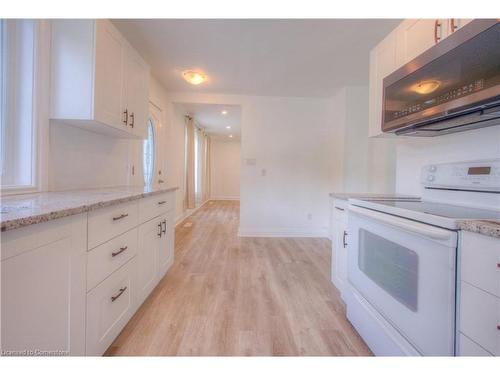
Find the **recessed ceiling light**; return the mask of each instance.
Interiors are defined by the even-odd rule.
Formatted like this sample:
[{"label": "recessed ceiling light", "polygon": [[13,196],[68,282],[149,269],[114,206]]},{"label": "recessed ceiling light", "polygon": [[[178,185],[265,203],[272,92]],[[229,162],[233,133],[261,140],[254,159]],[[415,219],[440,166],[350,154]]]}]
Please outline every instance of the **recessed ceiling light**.
[{"label": "recessed ceiling light", "polygon": [[191,70],[187,70],[182,72],[182,75],[185,80],[189,83],[194,85],[198,85],[206,81],[207,77],[204,73],[199,72]]},{"label": "recessed ceiling light", "polygon": [[222,110],[224,111],[221,111],[222,116],[223,115],[227,115],[228,114],[227,110]]},{"label": "recessed ceiling light", "polygon": [[231,129],[231,126],[226,126],[226,129]]},{"label": "recessed ceiling light", "polygon": [[229,138],[233,138],[233,135],[231,134],[230,133]]}]

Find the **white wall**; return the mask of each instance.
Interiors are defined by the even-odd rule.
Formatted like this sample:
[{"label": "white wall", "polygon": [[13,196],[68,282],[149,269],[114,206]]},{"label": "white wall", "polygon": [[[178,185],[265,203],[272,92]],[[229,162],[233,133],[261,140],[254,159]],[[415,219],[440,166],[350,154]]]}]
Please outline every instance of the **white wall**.
[{"label": "white wall", "polygon": [[211,194],[211,199],[223,200],[224,199],[239,199],[240,195],[240,176],[241,154],[241,142],[235,141],[212,139],[211,144],[211,186],[210,190]]},{"label": "white wall", "polygon": [[420,170],[425,165],[433,163],[440,163],[475,160],[496,158],[500,158],[500,126],[496,126],[487,128],[430,138],[399,137],[397,141],[396,192],[402,194],[412,194],[421,195],[420,176]]},{"label": "white wall", "polygon": [[368,86],[348,86],[338,90],[334,96],[329,99],[330,117],[332,122],[331,137],[332,141],[331,148],[332,172],[330,185],[332,191],[338,192],[377,193],[392,193],[395,189],[395,140],[382,138],[368,138]]}]

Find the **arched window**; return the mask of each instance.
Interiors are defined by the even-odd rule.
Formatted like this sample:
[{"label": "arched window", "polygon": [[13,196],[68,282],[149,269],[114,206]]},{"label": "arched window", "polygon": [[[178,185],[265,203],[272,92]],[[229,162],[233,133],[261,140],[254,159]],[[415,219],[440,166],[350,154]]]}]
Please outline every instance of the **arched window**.
[{"label": "arched window", "polygon": [[147,139],[144,140],[143,153],[143,162],[144,178],[144,182],[146,186],[151,186],[153,181],[154,170],[155,158],[155,143],[154,124],[152,120],[148,118],[147,129]]}]

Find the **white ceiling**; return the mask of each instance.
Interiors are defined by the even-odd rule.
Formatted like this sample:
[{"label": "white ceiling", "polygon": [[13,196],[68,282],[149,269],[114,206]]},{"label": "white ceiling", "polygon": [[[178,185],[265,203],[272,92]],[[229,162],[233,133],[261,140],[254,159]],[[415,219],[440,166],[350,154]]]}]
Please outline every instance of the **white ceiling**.
[{"label": "white ceiling", "polygon": [[[214,92],[228,94],[283,96],[303,96],[323,97],[332,95],[342,85],[367,84],[369,50],[394,28],[401,20],[363,19],[297,20],[197,20],[148,19],[144,20],[129,19],[112,21],[151,65],[153,73],[169,91]],[[209,81],[199,86],[188,85],[182,78],[180,72],[187,69],[202,69],[209,77]]]},{"label": "white ceiling", "polygon": [[[189,103],[176,103],[174,104],[180,106],[183,112],[192,116],[198,124],[200,126],[204,128],[207,133],[217,138],[231,140],[239,140],[241,137],[241,108],[237,105],[211,104]],[[227,111],[227,114],[223,116],[222,111]],[[229,129],[225,128],[228,126],[232,127]],[[233,137],[229,138],[230,133]]]}]

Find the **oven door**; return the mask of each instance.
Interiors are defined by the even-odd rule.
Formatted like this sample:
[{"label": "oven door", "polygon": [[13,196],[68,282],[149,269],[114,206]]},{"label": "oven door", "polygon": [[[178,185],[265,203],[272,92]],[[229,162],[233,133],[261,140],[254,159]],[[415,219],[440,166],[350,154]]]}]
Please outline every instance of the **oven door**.
[{"label": "oven door", "polygon": [[393,327],[422,355],[454,355],[455,304],[455,268],[457,237],[456,232],[440,228],[391,215],[351,205],[348,212],[348,279],[353,288]]}]

